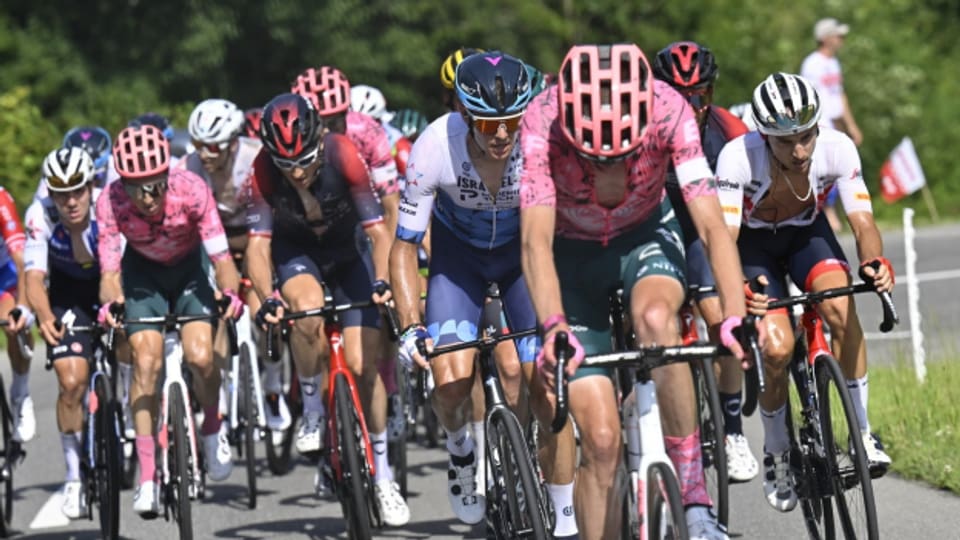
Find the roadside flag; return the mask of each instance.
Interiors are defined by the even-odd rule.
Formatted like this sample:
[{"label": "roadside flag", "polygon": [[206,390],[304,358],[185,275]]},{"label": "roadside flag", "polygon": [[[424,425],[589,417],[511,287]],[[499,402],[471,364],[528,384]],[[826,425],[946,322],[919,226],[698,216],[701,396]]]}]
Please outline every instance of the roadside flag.
[{"label": "roadside flag", "polygon": [[882,196],[887,203],[892,203],[923,188],[926,184],[924,174],[914,147],[909,137],[904,137],[891,154],[880,170]]}]

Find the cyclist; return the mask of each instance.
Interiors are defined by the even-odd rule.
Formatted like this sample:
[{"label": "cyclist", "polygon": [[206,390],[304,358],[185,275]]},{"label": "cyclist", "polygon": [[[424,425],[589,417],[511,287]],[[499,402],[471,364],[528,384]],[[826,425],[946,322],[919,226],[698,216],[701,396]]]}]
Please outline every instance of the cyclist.
[{"label": "cyclist", "polygon": [[412,145],[421,133],[425,130],[428,124],[426,116],[419,111],[413,109],[405,108],[397,111],[389,121],[390,125],[399,130],[403,136],[409,140]]},{"label": "cyclist", "polygon": [[259,135],[259,128],[262,117],[262,108],[257,107],[255,108],[248,109],[244,112],[245,118],[245,136],[252,138],[257,139]]},{"label": "cyclist", "polygon": [[[677,345],[681,342],[675,316],[685,296],[683,246],[679,225],[663,192],[668,164],[673,163],[692,220],[706,247],[719,290],[723,316],[721,338],[740,358],[744,353],[731,334],[745,312],[739,261],[733,239],[724,227],[713,175],[703,155],[695,118],[687,102],[667,84],[653,79],[644,53],[635,44],[577,45],[568,51],[560,70],[559,83],[533,100],[523,120],[520,137],[525,167],[521,180],[521,226],[524,273],[544,336],[540,374],[553,391],[554,340],[558,330],[569,333],[574,354],[568,367],[570,409],[580,429],[582,457],[577,485],[576,510],[583,538],[610,538],[620,535],[620,502],[615,485],[621,461],[621,426],[613,384],[607,370],[577,367],[584,355],[611,350],[611,333],[606,298],[612,287],[622,285],[639,344]],[[691,538],[728,538],[709,509],[713,505],[705,488],[690,369],[680,363],[654,369],[667,450],[678,473]]]},{"label": "cyclist", "polygon": [[[13,439],[20,442],[30,441],[36,433],[36,423],[34,407],[29,391],[30,358],[25,356],[18,345],[17,334],[33,325],[34,317],[26,302],[23,274],[24,263],[23,252],[26,239],[23,226],[13,198],[4,188],[0,187],[0,316],[8,321],[4,329],[7,339],[7,354],[11,361],[12,377],[9,393],[13,419]],[[22,313],[16,320],[11,316],[11,312],[15,307]],[[32,339],[27,335],[28,344],[32,349]]]},{"label": "cyclist", "polygon": [[[284,304],[297,311],[321,307],[325,302],[324,283],[337,303],[371,299],[379,303],[387,301],[391,294],[377,295],[374,290],[387,284],[387,262],[391,238],[383,221],[382,210],[371,188],[368,171],[349,137],[336,133],[327,134],[326,127],[308,99],[294,94],[280,94],[266,104],[260,133],[264,148],[255,162],[247,220],[251,234],[245,258],[252,285],[264,301],[257,315],[258,324],[278,321],[270,313],[282,314]],[[375,495],[384,523],[398,527],[407,523],[411,515],[387,464],[386,395],[376,366],[379,347],[379,317],[375,308],[346,311],[342,317],[346,361],[355,375],[375,458]],[[302,454],[321,450],[326,419],[320,390],[319,359],[328,356],[320,319],[308,318],[296,322],[291,340],[303,400],[303,418],[295,445]],[[272,271],[275,267],[280,297],[274,296]],[[359,238],[361,228],[372,243],[372,250]]]},{"label": "cyclist", "polygon": [[[469,350],[434,358],[429,365],[417,351],[417,340],[426,340],[429,347],[477,339],[483,298],[489,281],[499,284],[510,329],[533,328],[536,322],[520,265],[519,220],[519,177],[522,167],[515,136],[532,92],[526,68],[520,60],[495,50],[466,58],[456,69],[456,87],[465,113],[448,113],[432,123],[413,148],[407,186],[402,197],[400,222],[391,257],[399,313],[404,331],[401,337],[400,358],[409,368],[414,362],[432,370],[436,385],[433,395],[434,409],[447,435],[448,464],[448,495],[455,515],[467,524],[479,523],[485,515],[485,499],[476,486],[477,455],[469,424],[475,351]],[[517,341],[513,356],[498,357],[500,373],[518,389],[522,361],[528,380],[532,377],[537,342],[533,337]],[[417,248],[429,224],[432,232],[433,246],[425,321],[421,323],[417,274]],[[565,538],[576,533],[576,525],[571,516],[558,511],[557,537]],[[551,493],[566,491],[566,500],[555,501],[557,508],[572,507],[573,476],[561,485],[550,484]],[[564,441],[571,456],[575,450],[571,429]],[[514,390],[510,404],[515,406],[518,392]]]},{"label": "cyclist", "polygon": [[404,177],[411,147],[411,141],[405,137],[401,131],[390,123],[395,113],[388,112],[386,100],[382,93],[379,89],[365,85],[357,85],[350,88],[350,110],[369,116],[381,124],[387,136],[399,177]]},{"label": "cyclist", "polygon": [[440,80],[442,88],[442,100],[445,107],[450,111],[456,111],[457,101],[456,93],[454,86],[457,66],[466,58],[478,52],[484,52],[483,49],[465,47],[461,47],[451,52],[442,63],[440,69]]},{"label": "cyclist", "polygon": [[[741,121],[726,110],[712,103],[714,87],[719,71],[714,55],[709,48],[691,41],[680,41],[668,45],[656,55],[652,68],[656,78],[669,84],[683,96],[692,107],[698,123],[703,151],[711,170],[715,170],[717,157],[726,142],[749,131]],[[743,433],[741,413],[741,388],[743,373],[736,358],[726,357],[719,360],[720,374],[717,382],[723,413],[728,474],[731,481],[748,482],[758,474],[759,466]],[[687,210],[675,172],[671,167],[667,181],[667,193],[683,233],[688,282],[704,286],[716,285],[706,257],[706,251]],[[712,340],[718,343],[720,326],[723,322],[718,293],[696,293],[697,307],[707,326]]]},{"label": "cyclist", "polygon": [[59,383],[59,394],[57,402],[57,420],[66,468],[62,512],[72,520],[82,516],[85,504],[80,472],[80,457],[83,427],[83,400],[89,378],[88,360],[93,354],[90,333],[71,333],[54,325],[58,321],[72,319],[75,325],[86,326],[93,324],[99,302],[97,295],[100,272],[97,260],[97,226],[92,214],[94,201],[101,189],[94,187],[95,172],[93,160],[85,150],[77,146],[59,148],[49,153],[44,160],[42,181],[49,195],[43,199],[33,201],[26,213],[27,239],[24,251],[25,289],[27,299],[36,312],[40,334],[48,346],[48,358],[52,361]]},{"label": "cyclist", "polygon": [[[811,83],[797,75],[776,72],[767,77],[753,92],[752,112],[759,129],[729,142],[720,154],[717,167],[728,226],[739,227],[739,249],[747,279],[764,276],[768,283],[765,295],[758,295],[757,302],[786,295],[785,280],[788,276],[807,292],[850,285],[849,265],[822,211],[829,191],[838,191],[856,240],[861,271],[872,280],[878,291],[891,291],[895,280],[892,265],[883,255],[882,240],[872,215],[871,200],[864,181],[859,156],[853,141],[839,131],[817,125],[821,111],[819,98]],[[785,415],[788,384],[788,367],[794,344],[792,326],[785,308],[765,314],[768,341],[764,350],[766,390],[758,399],[764,431],[764,492],[769,503],[780,511],[789,511],[796,506],[797,497],[789,461],[789,440]],[[851,297],[840,297],[819,303],[819,311],[831,329],[832,349],[843,370],[857,415],[870,468],[883,471],[891,462],[871,430],[867,417],[867,365],[863,332]]]},{"label": "cyclist", "polygon": [[[260,138],[250,138],[243,135],[246,121],[244,114],[235,104],[227,100],[214,98],[205,100],[198,104],[189,116],[188,129],[195,152],[188,155],[177,163],[177,167],[189,170],[204,179],[212,190],[234,260],[241,267],[247,243],[246,211],[249,195],[247,180],[253,173],[253,163],[261,148]],[[291,416],[282,392],[282,366],[280,362],[265,361],[264,408],[267,426],[275,433],[288,428],[291,422]],[[261,302],[251,289],[244,296],[252,314],[256,312]],[[218,353],[225,357],[225,348],[218,348]],[[226,341],[218,342],[218,346],[226,346]]]},{"label": "cyclist", "polygon": [[[237,292],[239,281],[213,195],[202,179],[187,170],[171,169],[169,142],[160,130],[149,124],[122,130],[114,144],[113,160],[122,181],[111,183],[97,200],[98,250],[101,271],[99,319],[119,327],[110,310],[112,303],[124,304],[127,319],[166,315],[171,309],[181,315],[211,315],[216,309],[208,266],[212,262],[217,286],[231,302],[223,317],[237,317],[243,310]],[[140,478],[134,498],[134,511],[146,518],[157,517],[159,484],[155,481],[155,441],[153,431],[156,409],[156,383],[163,364],[163,336],[157,325],[130,324],[125,327],[133,351],[134,373],[131,394],[136,434],[135,444],[140,468]],[[225,434],[221,434],[218,408],[219,370],[214,367],[212,348],[213,336],[212,321],[197,321],[184,324],[181,330],[184,357],[194,376],[194,390],[205,415],[200,429],[207,472],[214,481],[224,480],[232,470],[231,451]]]}]

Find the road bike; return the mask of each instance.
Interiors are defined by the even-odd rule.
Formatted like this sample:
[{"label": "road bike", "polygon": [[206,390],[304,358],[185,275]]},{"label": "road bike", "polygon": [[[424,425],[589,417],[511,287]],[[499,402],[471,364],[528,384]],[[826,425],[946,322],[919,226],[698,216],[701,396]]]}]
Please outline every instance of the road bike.
[{"label": "road bike", "polygon": [[[15,468],[22,463],[27,454],[21,442],[16,440],[13,436],[13,416],[7,399],[5,383],[0,375],[0,536],[5,537],[9,535],[13,513],[14,491],[13,485]],[[33,360],[33,351],[29,344],[27,329],[17,333],[17,344],[24,359]],[[13,320],[18,320],[21,315],[19,308],[14,308],[10,313]],[[7,320],[0,320],[0,327],[7,326]]]}]

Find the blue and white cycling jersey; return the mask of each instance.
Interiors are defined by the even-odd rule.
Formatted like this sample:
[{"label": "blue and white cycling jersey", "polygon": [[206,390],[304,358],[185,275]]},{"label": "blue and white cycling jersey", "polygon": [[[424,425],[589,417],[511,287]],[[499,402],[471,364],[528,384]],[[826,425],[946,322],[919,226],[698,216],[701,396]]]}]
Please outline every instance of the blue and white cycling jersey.
[{"label": "blue and white cycling jersey", "polygon": [[87,253],[86,255],[75,253],[73,240],[68,229],[60,222],[59,215],[53,201],[48,197],[32,202],[26,213],[26,244],[24,250],[24,271],[36,270],[46,273],[51,268],[77,279],[84,280],[98,278],[100,271],[97,255],[97,226],[94,215],[95,201],[100,192],[100,188],[95,188],[91,202],[90,219],[87,228],[82,232],[80,240]]},{"label": "blue and white cycling jersey", "polygon": [[487,189],[474,167],[467,149],[468,126],[459,113],[448,113],[431,123],[413,145],[406,172],[406,184],[401,196],[397,233],[397,239],[419,244],[429,225],[431,214],[453,232],[455,236],[474,247],[488,250],[502,246],[519,237],[520,187],[519,178],[523,168],[520,145],[516,144],[507,161],[500,188],[495,197]]}]

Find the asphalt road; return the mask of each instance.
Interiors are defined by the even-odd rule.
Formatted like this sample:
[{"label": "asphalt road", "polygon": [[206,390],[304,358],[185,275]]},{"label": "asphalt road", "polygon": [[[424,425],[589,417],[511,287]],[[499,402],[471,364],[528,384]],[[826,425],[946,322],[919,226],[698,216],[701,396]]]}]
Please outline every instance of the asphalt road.
[{"label": "asphalt road", "polygon": [[[287,476],[275,477],[266,469],[262,447],[258,449],[260,461],[260,505],[255,511],[246,508],[244,471],[238,466],[226,482],[209,484],[207,499],[194,505],[195,538],[345,538],[339,504],[333,499],[317,499],[312,490],[313,468],[302,460]],[[18,537],[36,539],[98,538],[98,530],[93,521],[68,522],[60,513],[57,492],[62,483],[63,463],[54,415],[56,384],[54,374],[44,371],[40,361],[33,364],[30,386],[36,405],[38,436],[27,445],[28,456],[15,475],[16,497],[13,525]],[[927,335],[928,358],[956,354],[958,336],[955,330],[960,322],[956,291],[960,265],[960,227],[944,227],[921,232],[918,239],[919,271],[926,280],[921,285],[924,329]],[[891,476],[875,482],[881,531],[884,538],[960,538],[960,497]],[[411,448],[410,502],[413,521],[401,530],[381,530],[380,538],[480,538],[482,533],[454,520],[445,495],[445,454],[415,445]],[[800,510],[784,516],[768,507],[763,498],[760,480],[732,487],[731,538],[805,538]],[[162,520],[143,521],[132,512],[132,492],[123,492],[121,499],[121,530],[125,538],[177,538],[175,523]],[[903,350],[909,350],[908,340],[883,340],[872,334],[868,338],[872,362],[890,362]],[[885,233],[886,252],[902,277],[903,259],[902,241],[897,233]],[[865,328],[872,333],[879,321],[878,305],[874,299],[862,298],[859,303]],[[762,438],[758,418],[744,420],[754,453],[759,455]],[[902,317],[901,329],[907,328],[906,291],[901,278],[894,294]],[[9,383],[9,363],[0,359],[0,372]],[[852,260],[856,260],[850,240],[843,242]]]}]

